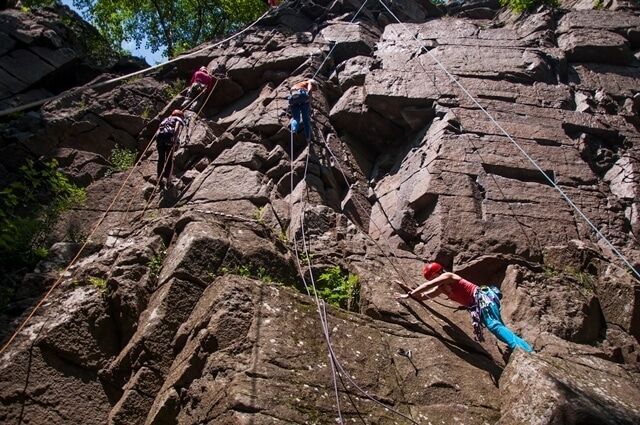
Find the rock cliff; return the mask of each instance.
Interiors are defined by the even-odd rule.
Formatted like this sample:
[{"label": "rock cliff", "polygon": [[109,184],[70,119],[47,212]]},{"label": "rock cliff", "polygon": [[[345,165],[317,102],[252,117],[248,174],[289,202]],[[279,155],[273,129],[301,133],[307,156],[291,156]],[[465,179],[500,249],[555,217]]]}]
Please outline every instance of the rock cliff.
[{"label": "rock cliff", "polygon": [[[6,173],[30,156],[56,157],[69,177],[88,188],[86,205],[67,214],[51,231],[52,240],[63,241],[73,227],[88,235],[104,215],[73,268],[59,276],[78,249],[77,242],[57,242],[50,257],[25,276],[12,307],[25,313],[3,332],[14,330],[44,287],[63,280],[0,358],[0,418],[4,423],[101,424],[329,424],[344,419],[344,423],[498,424],[635,424],[640,422],[640,293],[637,279],[554,188],[556,184],[637,269],[640,264],[640,118],[640,11],[635,3],[613,0],[597,11],[582,1],[517,16],[490,0],[436,7],[425,1],[368,2],[356,17],[361,1],[299,0],[284,3],[244,34],[225,43],[200,46],[192,55],[140,78],[67,96],[17,118],[3,128],[2,165]],[[445,299],[438,303],[396,302],[394,279],[417,285],[426,260],[436,260],[474,282],[500,286],[504,321],[535,346],[533,356],[516,351],[505,365],[498,342],[490,334],[482,345],[474,340],[469,315]],[[174,84],[201,65],[228,70],[199,116],[193,113],[176,154],[176,188],[160,193],[155,188],[156,149],[144,150],[162,117],[181,103]],[[314,143],[291,137],[283,115],[291,85],[316,73],[321,87],[313,96]],[[336,265],[359,278],[359,295],[351,300],[350,310],[318,304],[303,288]],[[111,172],[106,159],[116,145],[138,149],[143,160],[132,171]],[[464,86],[509,135],[512,140],[462,90]],[[525,158],[518,146],[534,159],[550,180]],[[455,85],[438,62],[462,84]]]}]

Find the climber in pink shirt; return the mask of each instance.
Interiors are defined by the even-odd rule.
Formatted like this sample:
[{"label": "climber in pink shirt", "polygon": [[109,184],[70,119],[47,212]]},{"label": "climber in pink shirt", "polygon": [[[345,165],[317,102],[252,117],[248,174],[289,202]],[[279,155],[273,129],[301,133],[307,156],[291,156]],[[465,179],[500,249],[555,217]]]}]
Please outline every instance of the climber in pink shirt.
[{"label": "climber in pink shirt", "polygon": [[[500,340],[508,345],[509,353],[515,349],[520,348],[527,352],[534,352],[527,342],[518,336],[505,325],[500,315],[500,302],[501,294],[498,288],[484,286],[480,287],[456,274],[444,271],[443,266],[434,262],[425,265],[423,269],[423,275],[428,281],[413,289],[405,288],[409,291],[405,294],[395,294],[396,299],[403,299],[411,297],[418,300],[427,300],[442,294],[446,295],[450,300],[454,301],[470,310],[474,324],[474,333],[478,341],[482,341],[482,327],[484,326]],[[405,287],[400,281],[401,286]]]},{"label": "climber in pink shirt", "polygon": [[190,82],[190,86],[186,94],[186,98],[182,104],[183,109],[188,107],[191,110],[197,110],[202,97],[203,97],[205,92],[211,90],[215,82],[215,78],[209,74],[207,67],[203,66],[193,74]]}]

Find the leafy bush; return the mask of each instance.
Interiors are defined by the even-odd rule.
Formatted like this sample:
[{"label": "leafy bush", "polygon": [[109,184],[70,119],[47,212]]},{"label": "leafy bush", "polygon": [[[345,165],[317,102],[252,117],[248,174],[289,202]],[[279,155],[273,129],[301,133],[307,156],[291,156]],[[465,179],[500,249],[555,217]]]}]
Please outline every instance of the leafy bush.
[{"label": "leafy bush", "polygon": [[348,273],[343,273],[339,265],[330,268],[319,276],[316,283],[317,295],[331,305],[349,310],[355,310],[359,302],[359,276]]},{"label": "leafy bush", "polygon": [[109,289],[107,283],[107,279],[95,276],[90,276],[83,280],[74,280],[70,283],[74,286],[77,287],[90,285],[97,289],[104,298],[109,294]]},{"label": "leafy bush", "polygon": [[117,144],[112,151],[109,160],[112,165],[111,169],[114,171],[119,172],[125,171],[129,169],[134,166],[137,158],[137,151],[132,149],[122,148]]},{"label": "leafy bush", "polygon": [[86,196],[85,190],[74,185],[58,169],[58,163],[54,160],[47,163],[36,164],[29,159],[26,164],[21,167],[21,176],[16,180],[0,191],[0,269],[4,272],[26,266],[31,266],[49,253],[46,244],[49,231],[61,213],[84,203]]},{"label": "leafy bush", "polygon": [[156,254],[152,257],[148,264],[149,270],[149,275],[152,280],[157,280],[159,276],[164,260],[166,256],[166,249],[163,245],[163,248]]},{"label": "leafy bush", "polygon": [[546,5],[552,7],[559,7],[559,0],[500,0],[500,5],[508,7],[512,10],[517,13],[521,13],[527,10],[533,9],[541,5]]},{"label": "leafy bush", "polygon": [[155,113],[152,107],[148,105],[146,105],[142,111],[141,113],[141,117],[146,120],[150,119],[151,118],[155,115]]},{"label": "leafy bush", "polygon": [[91,276],[87,279],[86,283],[96,288],[104,295],[106,295],[108,291],[107,280],[103,278],[92,276]]},{"label": "leafy bush", "polygon": [[266,206],[261,206],[263,207],[258,207],[254,212],[253,217],[258,223],[264,225],[265,223],[264,217],[266,212]]},{"label": "leafy bush", "polygon": [[13,289],[8,287],[0,286],[0,313],[4,312],[11,299],[13,295],[14,291]]},{"label": "leafy bush", "polygon": [[177,96],[183,91],[186,86],[186,80],[178,78],[164,88],[164,92],[166,96],[172,99]]}]

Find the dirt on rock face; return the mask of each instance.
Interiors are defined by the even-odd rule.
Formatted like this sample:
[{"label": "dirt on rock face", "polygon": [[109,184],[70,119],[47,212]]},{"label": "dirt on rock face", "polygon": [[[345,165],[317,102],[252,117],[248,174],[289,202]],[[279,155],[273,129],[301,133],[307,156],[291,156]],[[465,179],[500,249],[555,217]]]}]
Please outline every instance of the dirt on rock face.
[{"label": "dirt on rock face", "polygon": [[[477,1],[437,8],[426,1],[399,1],[390,6],[403,25],[376,1],[366,5],[351,24],[360,2],[285,2],[249,32],[221,45],[203,45],[198,53],[141,78],[54,101],[3,126],[2,177],[10,175],[25,157],[56,157],[67,175],[87,189],[87,203],[68,213],[52,230],[52,255],[24,277],[11,311],[26,312],[35,304],[34,295],[61,277],[61,283],[0,358],[0,423],[218,424],[331,423],[355,423],[486,424],[632,424],[640,422],[640,285],[633,275],[519,149],[523,148],[633,265],[638,268],[640,109],[640,12],[633,3],[611,1],[607,10],[588,10],[582,2],[566,2],[564,10],[542,9],[516,17],[493,1]],[[536,349],[535,355],[516,351],[505,365],[502,344],[486,331],[486,342],[475,342],[469,314],[444,298],[436,302],[395,301],[395,279],[418,285],[423,263],[432,259],[477,284],[498,286],[502,291],[502,319]],[[152,143],[132,173],[111,171],[108,157],[116,145],[144,151],[161,118],[181,103],[173,80],[188,80],[193,69],[203,65],[229,70],[199,115],[192,114],[175,153],[174,188],[156,191],[156,149]],[[289,132],[283,115],[291,85],[316,73],[321,86],[313,95],[313,144]],[[359,278],[359,290],[345,309],[329,306],[306,292],[336,265]],[[71,230],[87,235],[106,210],[110,209],[73,268],[59,276],[78,248],[67,240]],[[440,62],[514,139],[510,140],[435,62]],[[8,335],[26,314],[1,331]],[[318,71],[333,45],[334,52]]]}]

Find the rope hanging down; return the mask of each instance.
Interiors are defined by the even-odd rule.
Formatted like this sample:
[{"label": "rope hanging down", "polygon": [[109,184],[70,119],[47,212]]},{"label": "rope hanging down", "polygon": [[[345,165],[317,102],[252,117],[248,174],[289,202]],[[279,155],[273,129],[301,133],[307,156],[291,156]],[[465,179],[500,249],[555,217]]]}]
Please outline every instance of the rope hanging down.
[{"label": "rope hanging down", "polygon": [[[77,253],[61,273],[59,277],[32,310],[7,341],[0,349],[0,355],[3,354],[46,300],[52,293],[64,281],[64,276],[75,263],[78,259],[99,227],[111,211],[126,185],[136,169],[141,163],[144,156],[151,146],[155,139],[155,135],[150,140],[120,187],[114,198],[82,244]],[[238,36],[257,24],[263,18],[271,11],[267,10],[263,15],[250,25],[241,31],[213,45],[182,56],[150,68],[94,85],[82,87],[81,90],[92,88],[122,80],[174,62],[196,54],[204,50],[209,49],[232,39]],[[55,97],[47,99],[39,103],[37,102],[16,109],[0,112],[0,116],[8,114],[32,107],[37,106],[50,100],[62,98],[65,95],[60,95]],[[213,91],[212,89],[204,104],[208,101],[209,97]]]},{"label": "rope hanging down", "polygon": [[[332,47],[325,57],[321,64],[320,65],[317,69],[312,78],[313,79],[315,79],[318,74],[322,69],[326,61],[327,61],[331,54],[335,49],[338,43],[334,43]],[[365,6],[368,0],[365,0],[355,14],[349,23],[349,24],[353,24],[355,20],[359,14]]]},{"label": "rope hanging down", "polygon": [[63,281],[65,275],[78,259],[99,227],[111,211],[123,190],[133,173],[140,164],[144,155],[150,147],[155,139],[154,136],[147,145],[138,159],[127,175],[125,179],[112,201],[97,222],[71,261],[61,273],[60,271],[60,276],[56,281],[35,306],[27,317],[15,331],[6,343],[0,349],[0,355],[5,351],[30,320],[51,294]]},{"label": "rope hanging down", "polygon": [[[406,274],[399,269],[391,258],[374,238],[357,224],[354,221],[350,220],[355,226],[359,228],[362,232],[376,247],[380,251],[403,282],[408,286],[407,281],[409,281]],[[338,159],[330,148],[328,141],[323,138],[323,144],[333,159],[347,186],[350,187],[350,184],[346,175],[342,168]],[[380,235],[385,241],[390,253],[395,256],[388,239],[384,235],[380,226],[374,221],[370,221],[374,226]],[[432,298],[431,302],[452,310],[460,310],[459,307],[447,305]],[[356,196],[351,198],[357,206],[359,208],[363,211],[367,209],[358,199]],[[432,318],[436,321],[435,317],[429,313]]]},{"label": "rope hanging down", "polygon": [[269,9],[255,21],[242,30],[214,44],[180,56],[162,63],[122,76],[111,79],[101,82],[76,88],[69,92],[62,93],[58,95],[36,101],[16,107],[0,111],[0,117],[25,110],[42,105],[48,102],[58,100],[65,97],[76,95],[86,90],[98,88],[133,77],[144,74],[148,72],[162,67],[175,62],[181,60],[194,56],[206,50],[212,49],[224,43],[229,41],[242,34],[254,26],[268,14],[272,10]]},{"label": "rope hanging down", "polygon": [[[570,198],[524,149],[493,117],[459,81],[447,69],[431,52],[421,40],[414,34],[411,36],[421,45],[421,49],[427,53],[433,60],[445,73],[469,98],[489,119],[516,147],[525,157],[561,195],[564,199],[592,229],[612,250],[628,267],[640,280],[640,273],[630,262],[606,237]],[[411,33],[408,28],[389,8],[383,0],[378,0],[381,4],[405,30],[407,33]]]},{"label": "rope hanging down", "polygon": [[[331,343],[327,328],[327,324],[323,319],[321,312],[321,305],[318,297],[310,261],[310,256],[307,247],[304,226],[304,221],[306,202],[304,200],[300,217],[300,223],[302,232],[304,253],[307,260],[311,281],[313,291],[311,291],[305,277],[305,274],[300,263],[300,256],[298,250],[298,243],[295,231],[293,234],[293,244],[296,264],[303,283],[308,296],[313,296],[316,304],[316,308],[319,316],[326,344],[328,349],[332,375],[332,380],[336,401],[337,411],[340,425],[344,425],[344,422],[341,411],[341,407],[337,385],[336,369],[333,358],[330,354],[331,352]],[[293,210],[293,180],[294,134],[291,130],[290,153],[291,157],[290,168],[290,217]],[[302,181],[305,181],[308,168],[309,154],[307,153]]]},{"label": "rope hanging down", "polygon": [[[300,218],[303,252],[306,259],[310,277],[312,291],[310,290],[299,260],[298,242],[295,233],[293,235],[293,244],[297,267],[308,295],[314,297],[322,328],[326,344],[328,349],[332,372],[332,377],[336,394],[338,413],[341,425],[344,423],[341,413],[337,387],[336,374],[341,377],[343,375],[367,398],[391,412],[403,417],[412,423],[419,424],[407,415],[381,402],[373,397],[356,383],[351,376],[340,363],[334,350],[330,339],[328,322],[326,316],[326,311],[325,302],[320,300],[317,294],[311,261],[310,260],[312,256],[309,251],[309,244],[307,240],[304,218],[306,209],[306,201],[304,201]],[[307,153],[305,164],[305,168],[302,181],[305,181],[308,169],[309,153]],[[291,175],[290,180],[293,185],[293,161],[291,164]],[[291,142],[291,156],[293,159],[293,136]],[[349,389],[345,387],[345,391],[349,391]]]},{"label": "rope hanging down", "polygon": [[[317,293],[313,271],[310,259],[309,247],[307,241],[305,225],[306,199],[303,204],[300,216],[300,223],[301,229],[303,250],[310,276],[311,286],[307,281],[299,259],[298,242],[296,234],[293,232],[293,242],[295,261],[306,291],[308,295],[314,298],[324,337],[328,350],[328,354],[332,375],[332,382],[336,399],[336,404],[339,424],[344,424],[344,419],[342,415],[339,393],[337,385],[337,376],[342,381],[342,374],[344,374],[354,386],[358,389],[369,399],[385,408],[388,411],[393,412],[407,419],[416,425],[418,423],[408,416],[377,400],[356,384],[340,363],[333,348],[329,332],[328,322],[326,316],[326,309],[324,301],[320,301]],[[294,150],[294,135],[291,131],[290,176],[290,193],[293,194],[294,180],[294,170],[293,166]],[[336,46],[335,44],[330,50],[325,58],[313,76],[314,79],[318,74]],[[309,147],[308,149],[302,181],[305,181],[308,169],[309,157]],[[354,22],[360,12],[366,4],[365,0],[351,20],[350,23]],[[292,214],[293,208],[293,198],[290,194],[290,214]],[[349,399],[356,410],[358,410],[349,396]],[[349,391],[343,383],[345,391]]]}]

